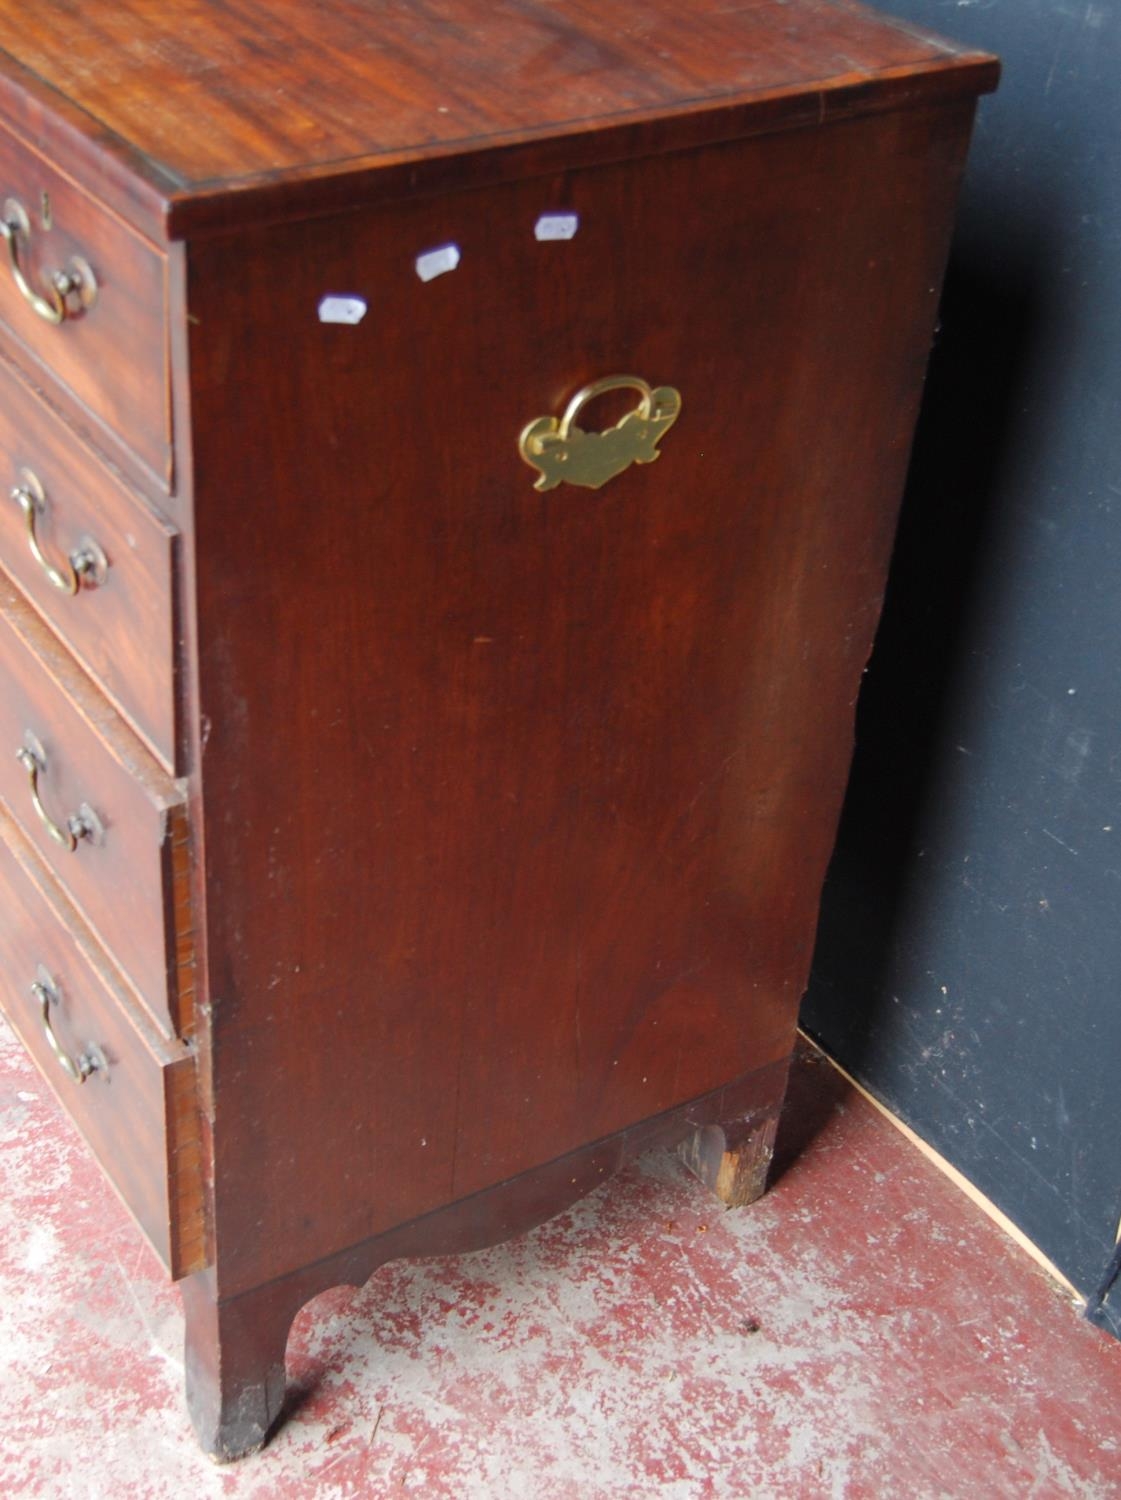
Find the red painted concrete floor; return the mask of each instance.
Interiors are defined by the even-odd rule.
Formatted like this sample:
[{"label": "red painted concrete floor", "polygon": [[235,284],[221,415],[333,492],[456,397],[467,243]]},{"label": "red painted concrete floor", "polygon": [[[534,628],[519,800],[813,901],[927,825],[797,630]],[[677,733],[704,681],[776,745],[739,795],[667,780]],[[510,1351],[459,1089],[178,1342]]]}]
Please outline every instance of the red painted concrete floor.
[{"label": "red painted concrete floor", "polygon": [[775,1185],[757,1206],[727,1214],[665,1153],[650,1154],[579,1206],[520,1241],[474,1256],[385,1267],[363,1290],[326,1293],[300,1315],[288,1346],[293,1413],[264,1454],[217,1470],[194,1448],[182,1402],[179,1300],[15,1042],[0,1028],[0,1376],[4,1407],[0,1452],[2,1497],[251,1497],[268,1500],[416,1495],[429,1500],[623,1500],[627,1497],[871,1500],[1121,1496],[1121,1346],[1079,1319],[1066,1297],[825,1062],[800,1062]]}]

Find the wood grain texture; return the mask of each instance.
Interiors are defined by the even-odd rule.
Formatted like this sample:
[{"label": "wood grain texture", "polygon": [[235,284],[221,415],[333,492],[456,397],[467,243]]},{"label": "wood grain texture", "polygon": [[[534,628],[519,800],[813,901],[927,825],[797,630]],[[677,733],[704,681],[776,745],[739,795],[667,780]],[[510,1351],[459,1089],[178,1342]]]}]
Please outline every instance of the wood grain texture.
[{"label": "wood grain texture", "polygon": [[208,1160],[202,1126],[197,1075],[197,1059],[192,1053],[187,1064],[164,1070],[164,1105],[167,1141],[167,1170],[166,1177],[172,1254],[169,1269],[174,1279],[187,1277],[211,1265],[213,1246],[210,1225],[208,1183]]},{"label": "wood grain texture", "polygon": [[[239,236],[237,259],[220,239],[188,250],[201,760],[220,1285],[229,1294],[653,1115],[788,1053],[851,747],[853,705],[875,625],[972,106],[887,116],[374,212]],[[685,407],[656,464],[631,470],[600,491],[535,492],[515,440],[526,421],[562,406],[587,380],[622,369],[679,386]],[[371,310],[358,329],[320,325],[313,310],[327,288],[366,296]],[[416,252],[452,238],[463,248],[460,269],[424,286],[413,269]],[[566,246],[533,241],[537,213],[560,205],[579,211],[581,232]],[[230,467],[229,432],[258,459]],[[291,1118],[316,1120],[316,1131],[292,1135]]]},{"label": "wood grain texture", "polygon": [[175,769],[176,737],[173,612],[174,529],[125,486],[64,428],[57,414],[34,396],[9,366],[0,361],[0,492],[7,494],[29,468],[42,481],[48,507],[37,519],[37,534],[48,557],[60,565],[85,536],[94,538],[110,564],[103,585],[67,596],[53,587],[29,549],[23,512],[13,501],[0,510],[0,562],[51,626],[134,725],[169,770]]},{"label": "wood grain texture", "polygon": [[[175,909],[175,828],[185,798],[11,585],[0,581],[0,748],[0,796],[123,970],[154,1019],[172,1034],[178,1026],[176,943],[170,916]],[[100,844],[82,838],[73,853],[53,842],[33,811],[26,772],[15,757],[28,729],[36,735],[47,753],[48,771],[39,781],[42,799],[57,822],[87,803],[106,827]]]},{"label": "wood grain texture", "polygon": [[[172,1275],[187,1275],[205,1265],[205,1247],[199,1230],[203,1201],[203,1180],[199,1161],[189,1144],[198,1135],[194,1060],[182,1044],[159,1037],[129,994],[93,936],[10,819],[0,811],[0,1006],[59,1100],[78,1127],[125,1204]],[[74,1054],[95,1043],[109,1066],[78,1085],[63,1072],[44,1038],[37,1003],[28,991],[42,964],[60,989],[61,1001],[52,1023],[61,1044]]]},{"label": "wood grain texture", "polygon": [[[0,342],[12,357],[49,385],[57,383],[81,405],[87,424],[108,429],[134,450],[160,488],[170,483],[170,443],[164,264],[158,252],[34,151],[0,127],[0,204],[11,196],[21,202],[31,221],[30,243],[20,246],[28,279],[34,286],[77,254],[92,266],[99,288],[96,303],[82,315],[54,327],[31,310],[6,269],[0,271]],[[43,229],[43,195],[50,201],[49,229]]]},{"label": "wood grain texture", "polygon": [[[98,149],[133,162],[144,178],[165,185],[168,220],[176,234],[294,201],[276,190],[298,179],[301,212],[312,211],[319,178],[325,203],[361,171],[490,153],[490,168],[525,175],[557,164],[534,153],[533,144],[564,137],[591,138],[599,158],[667,148],[666,125],[676,117],[682,124],[673,146],[699,145],[698,126],[714,139],[922,100],[948,90],[970,93],[995,84],[995,62],[876,15],[848,0],[757,0],[748,4],[654,0],[625,9],[588,0],[423,0],[337,0],[329,6],[302,0],[275,7],[258,0],[204,0],[174,6],[158,0],[40,0],[29,8],[8,0],[0,7],[0,44],[10,56],[9,79],[36,83],[25,107],[12,100],[16,123],[41,117],[37,96],[44,85],[68,102],[76,125]],[[122,186],[118,171],[107,186],[126,212],[148,206]],[[530,147],[503,164],[493,152]]]},{"label": "wood grain texture", "polygon": [[751,1118],[774,1119],[780,1107],[787,1074],[785,1058],[662,1116],[637,1122],[610,1137],[354,1246],[336,1255],[234,1296],[221,1296],[213,1267],[185,1281],[182,1290],[186,1326],[185,1357],[188,1408],[202,1447],[215,1459],[227,1462],[260,1448],[283,1413],[285,1345],[292,1320],[305,1302],[333,1286],[364,1284],[377,1268],[396,1258],[467,1253],[523,1234],[603,1184],[635,1156],[657,1147],[671,1148],[696,1133]]},{"label": "wood grain texture", "polygon": [[[175,664],[183,783],[169,778],[17,589],[0,587],[0,749],[33,728],[49,751],[44,793],[61,816],[86,800],[108,823],[104,846],[32,856],[21,896],[73,917],[83,956],[122,994],[134,984],[157,1024],[188,1038],[197,1069],[160,1072],[158,1149],[138,1138],[132,1172],[167,1172],[162,1209],[173,1272],[194,1271],[185,1289],[189,1405],[209,1450],[228,1457],[263,1441],[282,1403],[284,1335],[301,1300],[395,1256],[489,1243],[558,1211],[643,1146],[695,1138],[697,1161],[736,1202],[760,1188],[850,756],[854,704],[876,621],[976,93],[994,85],[997,64],[835,0],[653,0],[641,9],[589,0],[287,0],[0,1],[0,164],[31,204],[49,182],[55,221],[35,255],[81,249],[108,275],[99,307],[71,329],[32,328],[0,287],[0,343],[104,453],[129,443],[126,471],[182,531],[172,602],[149,568],[122,639],[159,620],[153,668],[115,657],[112,625],[85,659],[148,701]],[[656,462],[625,471],[601,490],[538,491],[516,448],[519,431],[598,377],[626,372],[680,389],[685,405]],[[0,757],[0,794],[22,826],[11,847],[42,843],[22,769]],[[81,479],[89,457],[42,430],[52,494]],[[0,439],[21,450],[47,411],[23,391]],[[368,311],[355,327],[322,324],[316,310],[329,292],[361,297]],[[561,208],[579,217],[573,241],[538,243],[537,216]],[[454,241],[459,269],[422,283],[416,255]],[[109,517],[137,498],[95,468]],[[609,425],[625,408],[616,396],[586,411],[586,426]]]}]

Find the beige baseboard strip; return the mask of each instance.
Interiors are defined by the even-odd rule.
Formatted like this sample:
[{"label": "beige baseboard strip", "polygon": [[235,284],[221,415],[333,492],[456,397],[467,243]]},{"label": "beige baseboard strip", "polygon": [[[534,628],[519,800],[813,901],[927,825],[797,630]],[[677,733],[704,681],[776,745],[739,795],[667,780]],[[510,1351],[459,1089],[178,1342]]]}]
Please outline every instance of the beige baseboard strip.
[{"label": "beige baseboard strip", "polygon": [[861,1095],[950,1180],[988,1217],[1067,1292],[1080,1311],[1086,1306],[1086,1298],[1025,1233],[966,1177],[849,1073],[813,1039],[800,1030],[799,1035],[825,1059]]}]

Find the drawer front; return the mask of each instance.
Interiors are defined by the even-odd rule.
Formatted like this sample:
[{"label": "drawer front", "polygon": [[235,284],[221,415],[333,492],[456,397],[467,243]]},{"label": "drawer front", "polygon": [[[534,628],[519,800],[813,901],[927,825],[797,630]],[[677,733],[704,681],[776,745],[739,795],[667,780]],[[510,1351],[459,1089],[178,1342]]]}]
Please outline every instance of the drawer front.
[{"label": "drawer front", "polygon": [[137,501],[90,455],[10,370],[0,364],[0,491],[11,496],[0,517],[0,562],[168,767],[174,769],[175,726],[172,578],[175,531]]},{"label": "drawer front", "polygon": [[[97,419],[123,440],[163,484],[167,483],[170,431],[165,308],[165,263],[160,254],[13,136],[0,129],[0,209],[6,222],[19,222],[5,205],[18,204],[27,223],[0,245],[0,324],[23,355],[61,384]],[[97,289],[91,304],[56,325],[39,314],[29,298],[47,294],[53,273],[71,271],[76,260],[91,270]],[[12,262],[13,253],[27,287],[21,291]],[[67,306],[80,308],[80,298],[71,296]]]},{"label": "drawer front", "polygon": [[156,1020],[170,1031],[179,1030],[173,913],[176,907],[175,881],[183,876],[177,854],[185,819],[182,793],[157,765],[25,602],[7,586],[0,595],[0,796],[41,856],[50,864]]},{"label": "drawer front", "polygon": [[96,942],[7,819],[0,819],[0,1007],[162,1260],[176,1276],[203,1265],[201,1158],[192,1056],[183,1044],[159,1039],[137,1015]]}]

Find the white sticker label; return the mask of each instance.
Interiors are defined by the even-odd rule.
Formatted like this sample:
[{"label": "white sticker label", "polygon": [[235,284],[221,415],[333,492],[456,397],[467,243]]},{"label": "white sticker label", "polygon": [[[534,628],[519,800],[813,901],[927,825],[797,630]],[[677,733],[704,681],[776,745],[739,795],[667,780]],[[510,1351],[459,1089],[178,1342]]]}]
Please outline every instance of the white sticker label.
[{"label": "white sticker label", "polygon": [[454,243],[441,246],[417,256],[415,264],[418,277],[425,283],[456,268],[460,262],[460,250]]},{"label": "white sticker label", "polygon": [[560,241],[571,240],[577,232],[579,221],[577,213],[548,213],[540,215],[535,226],[535,238],[539,241]]},{"label": "white sticker label", "polygon": [[331,294],[323,297],[318,306],[318,316],[321,323],[352,325],[359,324],[367,312],[367,303],[360,296]]}]

